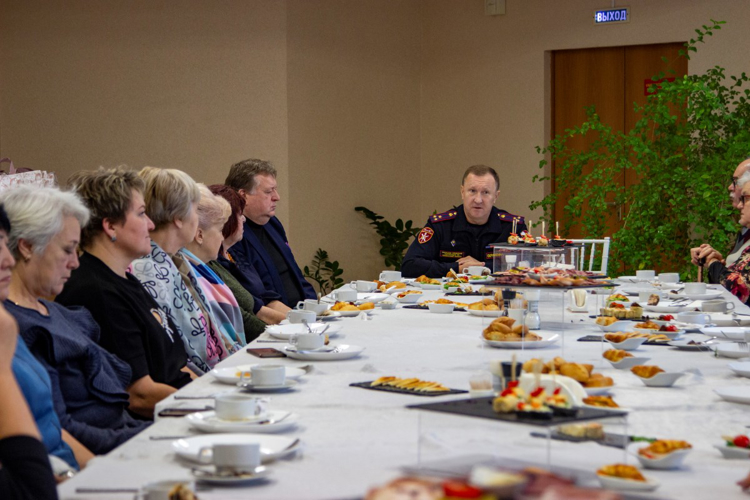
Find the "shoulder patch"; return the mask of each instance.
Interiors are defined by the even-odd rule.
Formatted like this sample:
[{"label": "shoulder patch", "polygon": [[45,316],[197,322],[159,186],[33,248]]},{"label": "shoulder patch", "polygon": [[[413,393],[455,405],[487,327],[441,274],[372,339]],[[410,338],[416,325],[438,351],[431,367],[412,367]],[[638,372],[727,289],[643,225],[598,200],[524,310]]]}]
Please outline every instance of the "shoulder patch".
[{"label": "shoulder patch", "polygon": [[509,222],[513,222],[514,220],[518,223],[524,223],[524,217],[516,215],[514,215],[502,210],[498,211],[498,218],[502,221]]},{"label": "shoulder patch", "polygon": [[428,227],[424,227],[420,232],[417,237],[418,242],[421,244],[427,243],[432,238],[434,234],[434,230]]},{"label": "shoulder patch", "polygon": [[430,222],[433,223],[441,222],[449,220],[455,219],[457,215],[457,210],[453,209],[448,211],[430,216]]}]

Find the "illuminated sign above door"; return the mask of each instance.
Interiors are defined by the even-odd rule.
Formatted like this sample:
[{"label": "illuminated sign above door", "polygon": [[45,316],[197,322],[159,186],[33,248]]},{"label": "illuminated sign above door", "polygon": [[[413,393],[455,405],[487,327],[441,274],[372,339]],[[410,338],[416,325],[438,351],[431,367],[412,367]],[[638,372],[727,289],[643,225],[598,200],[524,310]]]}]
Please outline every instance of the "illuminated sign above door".
[{"label": "illuminated sign above door", "polygon": [[617,9],[611,9],[594,11],[594,24],[597,25],[624,23],[629,22],[630,18],[629,12],[629,8],[621,8]]}]

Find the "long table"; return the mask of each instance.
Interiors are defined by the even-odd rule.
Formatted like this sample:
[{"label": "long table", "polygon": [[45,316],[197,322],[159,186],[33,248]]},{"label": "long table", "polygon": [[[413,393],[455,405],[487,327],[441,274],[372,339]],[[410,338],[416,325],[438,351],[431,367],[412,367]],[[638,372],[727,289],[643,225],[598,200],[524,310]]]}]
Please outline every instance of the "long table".
[{"label": "long table", "polygon": [[[479,335],[492,318],[480,318],[460,311],[446,316],[412,309],[375,310],[368,321],[351,317],[333,322],[344,327],[333,342],[367,346],[362,356],[347,361],[313,362],[314,368],[292,392],[272,394],[271,408],[290,410],[300,415],[299,426],[282,434],[300,438],[303,446],[293,457],[270,464],[273,479],[264,483],[237,488],[214,487],[200,492],[200,499],[317,499],[360,498],[371,488],[400,475],[399,467],[476,453],[491,454],[500,460],[527,461],[544,466],[547,462],[593,473],[599,466],[626,461],[637,466],[637,460],[618,449],[591,443],[570,443],[529,437],[530,427],[408,409],[407,405],[466,397],[462,395],[431,398],[351,388],[349,384],[388,375],[414,377],[440,382],[452,388],[469,389],[469,377],[487,369],[491,360],[510,360],[514,352],[521,361],[535,357],[551,358],[560,355],[569,361],[594,364],[596,369],[616,381],[612,393],[620,406],[630,409],[626,430],[632,435],[689,440],[694,448],[680,471],[644,471],[661,483],[654,498],[745,498],[735,483],[750,471],[750,461],[723,459],[713,445],[722,443],[720,436],[746,433],[750,418],[747,406],[722,401],[712,389],[733,384],[750,387],[750,380],[733,375],[727,366],[732,360],[715,357],[709,352],[687,352],[661,346],[643,346],[636,352],[668,371],[688,371],[673,388],[649,388],[628,371],[615,370],[600,355],[607,347],[595,342],[576,342],[586,334],[602,334],[587,314],[563,312],[564,295],[556,290],[543,292],[540,307],[543,330],[556,330],[564,336],[564,344],[538,350],[508,350],[486,347]],[[151,440],[152,436],[196,435],[182,418],[161,418],[141,434],[104,456],[95,458],[85,470],[58,487],[61,499],[85,498],[132,499],[133,494],[76,494],[76,488],[131,488],[162,479],[188,479],[190,465],[174,456],[168,440]],[[206,397],[231,388],[207,374],[177,392],[176,396]],[[258,362],[298,366],[311,363],[286,359],[258,359],[242,350],[219,364],[220,368]],[[212,404],[210,399],[175,400],[173,396],[159,404],[159,408]],[[283,344],[253,342],[253,347],[278,347]],[[726,293],[743,314],[750,310]],[[425,292],[424,299],[441,297],[440,292]],[[591,297],[590,312],[596,311],[596,298]],[[478,297],[465,297],[464,302],[477,301]]]}]

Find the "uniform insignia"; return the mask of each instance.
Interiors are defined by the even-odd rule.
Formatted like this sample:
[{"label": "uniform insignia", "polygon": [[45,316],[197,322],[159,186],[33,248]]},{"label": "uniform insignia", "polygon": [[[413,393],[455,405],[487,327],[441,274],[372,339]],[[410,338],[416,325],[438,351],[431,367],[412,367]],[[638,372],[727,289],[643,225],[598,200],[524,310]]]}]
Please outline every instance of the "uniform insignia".
[{"label": "uniform insignia", "polygon": [[434,230],[428,227],[424,227],[420,232],[417,237],[418,242],[421,244],[427,243],[432,238],[434,234]]},{"label": "uniform insignia", "polygon": [[465,252],[459,251],[447,251],[441,250],[440,253],[440,257],[447,258],[453,258],[457,259],[461,258],[465,256]]},{"label": "uniform insignia", "polygon": [[430,216],[430,222],[435,223],[455,219],[458,213],[456,209]]},{"label": "uniform insignia", "polygon": [[501,221],[510,222],[512,223],[515,220],[517,224],[521,224],[525,223],[524,221],[524,217],[511,214],[505,211],[501,210],[498,213],[498,217]]},{"label": "uniform insignia", "polygon": [[489,260],[493,259],[496,257],[500,257],[506,254],[501,253],[487,252],[486,252],[486,259]]},{"label": "uniform insignia", "polygon": [[456,243],[455,238],[454,240],[450,240],[452,241],[450,242],[452,247],[455,247]]}]

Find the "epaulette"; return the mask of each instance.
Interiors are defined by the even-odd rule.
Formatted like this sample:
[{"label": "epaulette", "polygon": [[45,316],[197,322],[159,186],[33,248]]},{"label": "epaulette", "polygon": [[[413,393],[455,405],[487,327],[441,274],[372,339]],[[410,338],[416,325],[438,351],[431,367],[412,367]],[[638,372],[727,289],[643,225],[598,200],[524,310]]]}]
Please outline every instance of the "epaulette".
[{"label": "epaulette", "polygon": [[448,211],[430,216],[430,222],[433,223],[441,222],[449,220],[455,219],[457,215],[457,209],[453,209]]},{"label": "epaulette", "polygon": [[520,224],[524,223],[524,217],[516,215],[511,214],[503,210],[499,210],[498,214],[499,220],[507,222],[511,222],[515,221]]}]

